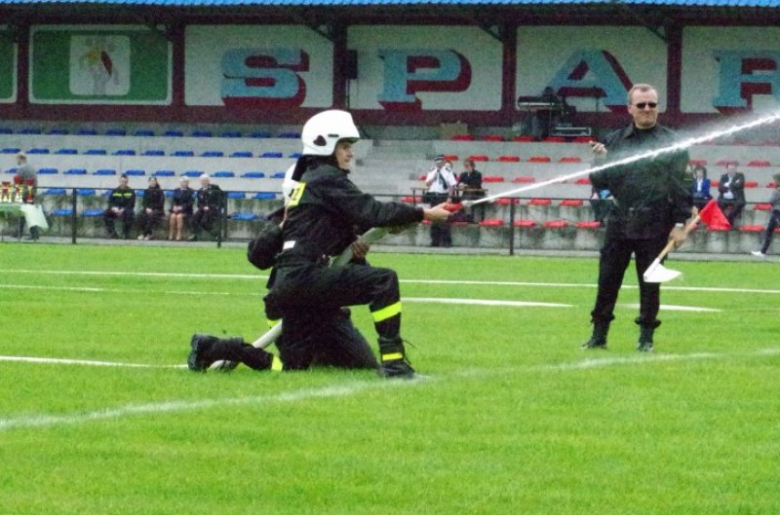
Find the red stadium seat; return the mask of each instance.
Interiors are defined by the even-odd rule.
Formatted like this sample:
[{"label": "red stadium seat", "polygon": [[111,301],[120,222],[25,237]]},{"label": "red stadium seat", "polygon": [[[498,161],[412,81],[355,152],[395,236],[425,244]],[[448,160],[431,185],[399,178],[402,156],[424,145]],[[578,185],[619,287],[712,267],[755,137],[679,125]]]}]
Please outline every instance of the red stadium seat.
[{"label": "red stadium seat", "polygon": [[504,137],[500,135],[488,135],[484,137],[483,136],[483,141],[499,142],[503,142],[504,141]]},{"label": "red stadium seat", "polygon": [[758,187],[758,182],[753,180],[749,181],[745,181],[744,187],[749,188],[754,188]]},{"label": "red stadium seat", "polygon": [[758,203],[752,208],[756,211],[772,211],[772,204],[770,203]]},{"label": "red stadium seat", "polygon": [[519,198],[513,198],[503,197],[495,200],[494,202],[496,205],[507,206],[511,204],[515,204],[515,205],[519,204]]},{"label": "red stadium seat", "polygon": [[568,227],[569,223],[565,220],[556,220],[554,221],[548,221],[544,223],[544,227],[547,228],[556,229]]},{"label": "red stadium seat", "polygon": [[550,206],[552,202],[551,199],[547,198],[533,198],[529,201],[528,205],[531,206]]},{"label": "red stadium seat", "polygon": [[470,135],[466,134],[458,134],[460,135],[456,135],[452,136],[451,140],[456,141],[473,141],[474,138]]},{"label": "red stadium seat", "polygon": [[559,159],[560,164],[561,163],[581,163],[582,161],[581,157],[575,156],[564,156]]},{"label": "red stadium seat", "polygon": [[547,156],[531,156],[533,157],[529,158],[528,162],[533,163],[549,163],[551,162],[551,158]]},{"label": "red stadium seat", "polygon": [[446,161],[458,161],[458,159],[459,159],[457,155],[444,155],[443,158]]},{"label": "red stadium seat", "polygon": [[559,206],[562,207],[581,207],[583,204],[583,200],[579,199],[565,199],[560,202]]},{"label": "red stadium seat", "polygon": [[591,136],[580,136],[573,139],[574,144],[575,143],[589,143],[596,140],[595,139],[595,138]]},{"label": "red stadium seat", "polygon": [[766,160],[753,160],[748,162],[747,166],[752,167],[770,167],[771,165],[770,161]]},{"label": "red stadium seat", "polygon": [[581,221],[576,223],[576,227],[582,229],[596,229],[601,227],[601,223],[597,221]]},{"label": "red stadium seat", "polygon": [[500,219],[496,219],[495,218],[491,219],[486,219],[478,223],[482,227],[500,227],[504,225],[504,220]]},{"label": "red stadium seat", "polygon": [[584,178],[580,178],[575,181],[575,184],[580,185],[590,185],[590,179],[586,177],[582,177]]},{"label": "red stadium seat", "polygon": [[427,174],[423,174],[418,177],[418,180],[425,181],[427,178]]},{"label": "red stadium seat", "polygon": [[776,188],[777,186],[777,185],[774,181],[770,181],[766,186],[768,188]]},{"label": "red stadium seat", "polygon": [[465,227],[469,225],[470,224],[466,221],[454,221],[456,222],[451,222],[451,225],[457,227]]},{"label": "red stadium seat", "polygon": [[564,137],[558,136],[550,136],[543,139],[543,142],[550,143],[565,143],[566,139]]},{"label": "red stadium seat", "polygon": [[746,224],[748,225],[743,225],[739,227],[739,231],[742,232],[763,232],[764,230],[764,226],[762,225],[754,225]]},{"label": "red stadium seat", "polygon": [[536,222],[533,220],[515,220],[513,224],[514,227],[521,228],[532,228],[536,226]]},{"label": "red stadium seat", "polygon": [[692,159],[688,162],[693,166],[706,166],[707,164],[707,159]]},{"label": "red stadium seat", "polygon": [[485,162],[489,161],[489,157],[486,155],[473,155],[468,157],[468,159],[474,162]]},{"label": "red stadium seat", "polygon": [[418,203],[422,201],[422,198],[419,196],[405,196],[401,198],[401,202],[406,203]]},{"label": "red stadium seat", "polygon": [[534,183],[536,179],[532,176],[517,176],[519,177],[515,177],[512,181],[514,183]]},{"label": "red stadium seat", "polygon": [[720,184],[718,180],[712,180],[711,183],[711,187],[715,187],[715,188],[719,187]]},{"label": "red stadium seat", "polygon": [[518,162],[520,161],[520,157],[515,155],[503,155],[498,157],[497,161],[502,162]]},{"label": "red stadium seat", "polygon": [[505,181],[505,178],[501,176],[486,176],[484,177],[483,178],[483,183],[501,183]]}]

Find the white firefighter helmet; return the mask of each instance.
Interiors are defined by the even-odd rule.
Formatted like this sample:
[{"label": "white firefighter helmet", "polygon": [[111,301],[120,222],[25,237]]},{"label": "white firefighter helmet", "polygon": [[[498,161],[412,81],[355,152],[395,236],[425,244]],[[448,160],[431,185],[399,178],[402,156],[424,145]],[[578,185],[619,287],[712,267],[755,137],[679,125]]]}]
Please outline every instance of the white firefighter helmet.
[{"label": "white firefighter helmet", "polygon": [[284,203],[286,206],[289,202],[292,194],[296,187],[300,183],[292,178],[296,168],[296,164],[293,164],[286,170],[282,185],[283,194],[284,198]]},{"label": "white firefighter helmet", "polygon": [[359,132],[353,121],[351,114],[345,111],[337,110],[328,110],[317,114],[308,120],[305,124],[302,131],[303,155],[328,156],[334,153],[337,142],[344,139],[356,141],[360,139]]}]

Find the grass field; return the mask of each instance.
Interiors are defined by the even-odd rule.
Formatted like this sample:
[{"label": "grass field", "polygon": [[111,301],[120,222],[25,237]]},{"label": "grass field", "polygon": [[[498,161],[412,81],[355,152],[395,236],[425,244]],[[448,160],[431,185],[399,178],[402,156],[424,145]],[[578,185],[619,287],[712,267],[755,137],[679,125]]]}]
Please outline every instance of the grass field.
[{"label": "grass field", "polygon": [[[261,308],[265,277],[246,263],[242,249],[2,244],[0,252],[0,512],[5,515],[298,514],[611,514],[780,514],[780,346],[778,327],[780,279],[775,263],[668,262],[685,276],[663,287],[661,319],[654,355],[635,352],[637,290],[632,268],[627,277],[607,351],[582,352],[578,346],[589,336],[589,314],[595,294],[596,259],[374,254],[371,262],[398,270],[404,301],[403,337],[413,344],[409,355],[424,381],[385,381],[368,372],[320,370],[287,374],[258,373],[242,367],[231,373],[194,374],[182,368],[193,332],[255,337],[266,327]],[[375,340],[367,308],[355,308],[353,318],[371,342]],[[93,366],[64,361],[13,361],[12,356],[107,362],[123,366]]]}]

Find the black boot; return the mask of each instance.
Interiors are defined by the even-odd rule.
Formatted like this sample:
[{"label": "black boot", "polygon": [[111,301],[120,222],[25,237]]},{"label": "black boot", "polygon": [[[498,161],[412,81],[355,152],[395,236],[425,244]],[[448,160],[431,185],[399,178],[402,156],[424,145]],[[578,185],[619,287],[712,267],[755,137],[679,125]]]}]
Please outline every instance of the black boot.
[{"label": "black boot", "polygon": [[594,326],[592,334],[588,341],[581,345],[581,349],[606,349],[607,345],[607,337],[610,324],[603,322],[594,322]]},{"label": "black boot", "polygon": [[398,336],[391,338],[380,337],[378,338],[381,358],[379,372],[380,375],[387,378],[399,378],[410,379],[415,376],[415,372],[407,360],[402,339]]},{"label": "black boot", "polygon": [[225,371],[233,370],[240,362],[255,370],[282,369],[281,361],[272,354],[260,348],[256,348],[244,341],[241,337],[222,339],[213,336],[195,334],[191,339],[191,351],[187,359],[189,370],[198,371],[205,371],[215,363],[220,362],[216,370]]},{"label": "black boot", "polygon": [[212,363],[216,360],[211,357],[211,351],[219,339],[215,336],[194,334],[191,339],[191,350],[188,356],[187,361],[188,368],[193,371],[200,371],[205,372]]},{"label": "black boot", "polygon": [[655,327],[642,325],[644,326],[640,326],[640,334],[637,347],[637,351],[644,352],[653,352],[653,338]]}]

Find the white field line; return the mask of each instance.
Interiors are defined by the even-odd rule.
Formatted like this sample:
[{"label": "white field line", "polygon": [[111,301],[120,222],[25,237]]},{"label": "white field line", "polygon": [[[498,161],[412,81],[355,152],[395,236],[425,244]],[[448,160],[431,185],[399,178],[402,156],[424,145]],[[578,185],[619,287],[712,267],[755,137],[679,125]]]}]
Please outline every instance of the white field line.
[{"label": "white field line", "polygon": [[[419,380],[405,381],[399,380],[393,381],[381,380],[357,382],[315,389],[305,389],[269,395],[197,400],[175,400],[158,403],[130,404],[122,406],[68,414],[36,414],[13,417],[0,418],[0,432],[16,429],[26,429],[43,428],[146,415],[155,415],[186,412],[222,407],[289,403],[317,398],[327,398],[344,397],[357,394],[367,390],[420,384],[427,381],[427,376]],[[732,358],[748,358],[780,355],[780,348],[767,348],[750,352],[736,353],[722,353],[704,352],[685,354],[645,354],[627,357],[588,358],[571,362],[500,369],[468,369],[451,374],[451,378],[483,377],[509,373],[561,372],[629,365],[643,365],[665,362],[698,361]]]},{"label": "white field line", "polygon": [[[0,269],[0,277],[7,278],[14,274],[53,275],[114,276],[185,279],[267,280],[268,275],[252,274],[210,274],[188,273],[163,273],[116,271],[82,271],[38,270],[20,269],[6,270]],[[411,284],[426,284],[480,286],[527,287],[552,288],[582,288],[595,289],[597,285],[593,282],[585,283],[530,282],[522,281],[495,281],[461,280],[405,279],[401,279],[400,283]],[[707,287],[677,286],[665,284],[662,289],[669,291],[683,291],[725,293],[735,293],[780,294],[780,289],[735,288],[725,287]],[[638,285],[624,284],[621,288],[628,289],[637,289]],[[0,285],[0,287],[16,287],[13,285]]]}]

